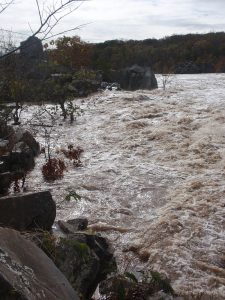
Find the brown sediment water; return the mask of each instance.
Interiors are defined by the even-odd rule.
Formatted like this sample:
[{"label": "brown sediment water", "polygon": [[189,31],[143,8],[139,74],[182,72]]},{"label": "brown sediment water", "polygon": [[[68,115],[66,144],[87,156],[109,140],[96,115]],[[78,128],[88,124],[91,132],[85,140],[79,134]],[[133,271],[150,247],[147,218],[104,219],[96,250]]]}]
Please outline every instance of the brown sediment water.
[{"label": "brown sediment water", "polygon": [[[57,219],[69,219],[81,216],[88,217],[91,229],[101,232],[111,240],[114,246],[118,264],[121,269],[129,262],[129,267],[133,269],[152,268],[168,275],[175,290],[182,295],[197,295],[201,294],[224,300],[225,290],[225,119],[225,74],[202,74],[200,75],[176,75],[165,91],[161,90],[128,92],[122,91],[107,91],[79,101],[86,112],[83,116],[78,118],[74,125],[64,124],[55,128],[53,132],[55,147],[59,149],[72,143],[83,148],[82,167],[76,168],[68,161],[68,169],[63,179],[48,184],[43,180],[40,168],[44,161],[43,155],[39,157],[35,168],[31,173],[27,181],[28,190],[37,190],[50,189],[57,204]],[[82,198],[78,201],[64,201],[69,190],[75,190]],[[27,113],[27,119],[36,108],[31,107]],[[43,136],[39,133],[37,137],[42,144]]]}]

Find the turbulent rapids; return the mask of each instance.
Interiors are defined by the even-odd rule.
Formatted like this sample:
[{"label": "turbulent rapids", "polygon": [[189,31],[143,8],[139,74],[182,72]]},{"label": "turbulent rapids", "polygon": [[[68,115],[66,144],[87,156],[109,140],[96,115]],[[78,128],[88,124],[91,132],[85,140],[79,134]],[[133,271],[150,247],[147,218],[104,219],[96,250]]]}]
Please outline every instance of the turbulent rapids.
[{"label": "turbulent rapids", "polygon": [[[84,116],[78,118],[74,125],[65,124],[56,127],[53,133],[56,149],[66,147],[71,143],[84,149],[82,160],[83,166],[78,168],[68,164],[68,169],[63,179],[50,184],[43,181],[40,168],[44,161],[44,157],[39,157],[35,168],[31,173],[27,181],[28,191],[50,189],[57,203],[58,219],[69,219],[79,216],[85,216],[89,218],[90,230],[100,231],[112,241],[120,269],[128,268],[135,271],[151,268],[167,274],[176,292],[182,295],[195,296],[203,294],[214,299],[224,299],[225,291],[225,117],[225,74],[211,74],[209,75],[177,75],[166,90],[128,92],[120,91],[107,91],[79,101],[85,112]],[[79,201],[65,201],[65,197],[72,189],[82,197]],[[33,106],[26,113],[28,118],[37,107]],[[43,137],[40,133],[37,138],[43,144]]]}]

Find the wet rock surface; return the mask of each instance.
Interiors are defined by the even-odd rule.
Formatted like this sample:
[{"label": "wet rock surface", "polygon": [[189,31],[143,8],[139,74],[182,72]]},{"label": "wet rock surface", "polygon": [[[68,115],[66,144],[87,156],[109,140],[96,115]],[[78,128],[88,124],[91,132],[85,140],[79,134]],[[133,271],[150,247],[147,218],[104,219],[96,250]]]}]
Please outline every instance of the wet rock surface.
[{"label": "wet rock surface", "polygon": [[60,220],[59,219],[58,224],[60,228],[65,234],[70,234],[78,232],[76,231],[86,230],[88,225],[88,220],[85,218],[76,218],[78,219],[69,220],[65,222],[66,221]]},{"label": "wet rock surface", "polygon": [[117,270],[115,259],[109,242],[104,238],[100,236],[81,231],[74,233],[66,234],[59,231],[52,233],[54,234],[43,232],[29,233],[25,234],[26,238],[32,241],[46,253],[54,262],[59,269],[66,277],[76,291],[78,291],[81,298],[87,300],[91,298],[97,287],[100,282],[105,279],[108,275]]},{"label": "wet rock surface", "polygon": [[156,278],[151,277],[139,283],[136,277],[133,273],[125,272],[125,274],[115,275],[111,277],[100,283],[99,290],[102,297],[101,299],[114,300],[120,299],[127,300],[170,300],[174,299],[181,300],[181,298],[177,298],[168,280],[166,279],[162,279],[158,273],[154,273]]},{"label": "wet rock surface", "polygon": [[55,261],[56,265],[68,279],[74,288],[82,294],[84,299],[90,299],[99,284],[107,275],[116,270],[116,265],[114,260],[112,251],[110,249],[107,241],[103,238],[99,236],[82,233],[69,234],[66,238],[61,238],[56,248],[56,259]]},{"label": "wet rock surface", "polygon": [[10,172],[6,172],[4,173],[0,173],[0,196],[2,193],[2,195],[6,194],[11,184],[11,174]]},{"label": "wet rock surface", "polygon": [[17,230],[31,230],[35,229],[50,230],[54,222],[56,214],[56,207],[55,203],[52,198],[51,194],[48,192],[41,192],[37,193],[30,193],[11,196],[0,197],[0,222],[1,226],[13,228]]},{"label": "wet rock surface", "polygon": [[80,300],[77,294],[73,289],[65,277],[57,268],[51,260],[47,256],[47,255],[34,244],[22,237],[17,231],[9,229],[0,228],[0,299],[15,300],[35,300],[39,299],[54,300]]},{"label": "wet rock surface", "polygon": [[21,178],[25,178],[26,172],[30,171],[35,165],[35,157],[39,154],[40,150],[40,145],[35,139],[29,131],[22,129],[14,129],[13,126],[6,125],[3,121],[0,124],[0,195],[6,194],[10,186],[11,182],[17,179]]}]

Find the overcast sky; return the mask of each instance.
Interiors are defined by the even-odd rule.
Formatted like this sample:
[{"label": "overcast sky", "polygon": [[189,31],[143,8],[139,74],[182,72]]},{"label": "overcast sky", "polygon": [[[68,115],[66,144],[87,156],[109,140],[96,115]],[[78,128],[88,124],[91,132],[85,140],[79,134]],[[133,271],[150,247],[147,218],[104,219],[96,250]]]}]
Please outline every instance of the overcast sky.
[{"label": "overcast sky", "polygon": [[[197,33],[204,33],[212,31],[225,31],[225,0],[91,0],[84,3],[71,15],[63,19],[55,31],[55,33],[86,23],[90,23],[74,33],[81,36],[85,41],[97,42],[112,39],[133,39],[158,38],[174,34]],[[35,0],[16,0],[16,4],[12,6],[0,16],[0,28],[3,28],[27,34],[30,34],[29,24],[35,30],[38,25],[38,16],[35,4]],[[50,3],[54,0],[39,0]]]}]

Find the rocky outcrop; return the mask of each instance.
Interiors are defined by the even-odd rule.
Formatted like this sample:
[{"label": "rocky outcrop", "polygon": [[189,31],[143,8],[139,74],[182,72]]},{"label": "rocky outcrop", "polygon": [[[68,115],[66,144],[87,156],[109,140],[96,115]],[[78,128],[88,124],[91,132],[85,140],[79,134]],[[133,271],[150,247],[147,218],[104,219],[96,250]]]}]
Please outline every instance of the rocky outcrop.
[{"label": "rocky outcrop", "polygon": [[[51,231],[56,214],[56,206],[49,192],[40,192],[38,193],[22,194],[0,198],[0,222],[1,226],[15,229],[21,232],[26,239],[34,243],[48,255],[55,265],[65,276],[70,283],[72,287],[82,295],[82,299],[90,299],[101,281],[105,279],[107,275],[116,270],[116,265],[112,251],[106,239],[98,235],[91,234],[87,232],[88,219],[84,218],[80,218],[67,221],[58,221],[58,230]],[[30,283],[27,277],[26,268],[18,267],[18,271],[21,275],[17,278],[15,274],[11,276],[7,277],[11,264],[16,265],[12,259],[16,261],[17,257],[21,264],[25,263],[20,257],[20,248],[17,249],[17,240],[15,240],[15,247],[11,251],[10,257],[6,256],[8,251],[2,252],[1,229],[0,231],[0,299],[15,299],[13,298],[1,298],[1,290],[4,296],[9,294],[13,290],[16,294],[16,299],[40,299],[38,298],[26,298],[27,294],[21,294],[22,288],[26,291],[29,287],[33,291],[33,276]],[[1,267],[1,261],[11,262],[6,268]],[[49,294],[46,299],[58,299]],[[36,269],[36,264],[33,268],[33,261],[31,261],[31,270]],[[47,277],[51,275],[46,273],[46,283],[49,279]],[[15,239],[12,233],[10,240]],[[57,294],[57,289],[53,290]],[[58,298],[62,300],[68,298]],[[27,247],[24,243],[23,247]],[[24,253],[26,257],[26,250]]]},{"label": "rocky outcrop", "polygon": [[14,230],[10,229],[0,228],[0,299],[15,300],[46,300],[79,300],[79,297],[73,289],[65,277],[43,251],[34,244],[27,240]]},{"label": "rocky outcrop", "polygon": [[[18,179],[19,177],[23,178],[27,172],[33,168],[35,164],[35,156],[39,155],[40,149],[39,143],[35,139],[30,132],[20,129],[14,130],[13,126],[9,126],[2,122],[0,128],[0,174],[4,173],[9,174],[4,178],[3,174],[0,177],[0,195],[4,195],[7,191],[10,185],[9,178],[12,182],[16,178]],[[18,172],[21,175],[23,176],[18,176]]]},{"label": "rocky outcrop", "polygon": [[78,232],[74,234],[69,234],[66,238],[61,238],[56,247],[56,257],[55,264],[67,278],[74,288],[82,294],[85,299],[90,299],[100,282],[105,279],[107,275],[116,270],[116,266],[112,252],[107,241],[102,237],[85,233]]},{"label": "rocky outcrop", "polygon": [[41,40],[40,40],[36,37],[30,37],[25,41],[21,42],[20,49],[20,53],[23,58],[27,60],[32,59],[40,59],[43,55],[43,48]]},{"label": "rocky outcrop", "polygon": [[151,90],[157,88],[158,86],[156,78],[151,68],[149,67],[141,67],[137,65],[134,65],[134,66],[117,71],[114,71],[110,72],[109,76],[109,80],[112,82],[118,82],[120,85],[122,89],[127,90],[133,91],[138,89]]},{"label": "rocky outcrop", "polygon": [[[38,155],[40,151],[40,147],[39,143],[38,143],[30,132],[26,130],[21,130],[21,129],[16,131],[16,143],[15,147],[17,147],[17,144],[20,143],[19,148],[22,149],[23,149],[23,147],[28,147],[30,152],[34,155],[32,156],[36,156]],[[22,142],[22,146],[21,145]]]},{"label": "rocky outcrop", "polygon": [[8,227],[13,228],[17,230],[29,230],[38,229],[47,230],[51,230],[56,214],[56,207],[55,203],[52,198],[50,192],[46,191],[47,192],[32,193],[24,194],[13,196],[0,197],[0,223],[2,227]]},{"label": "rocky outcrop", "polygon": [[[61,221],[58,224],[63,225],[63,233],[59,228],[56,230],[54,229],[53,234],[44,232],[37,232],[26,234],[27,238],[34,242],[53,260],[56,265],[67,278],[75,290],[79,292],[80,295],[82,295],[82,299],[89,300],[95,291],[99,283],[103,280],[116,269],[116,265],[112,250],[107,240],[101,236],[88,233],[80,228],[82,228],[85,229],[87,225],[87,219],[80,218],[65,222]],[[77,231],[76,227],[81,229]]]}]

